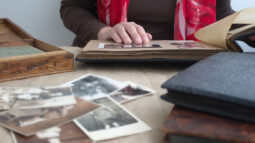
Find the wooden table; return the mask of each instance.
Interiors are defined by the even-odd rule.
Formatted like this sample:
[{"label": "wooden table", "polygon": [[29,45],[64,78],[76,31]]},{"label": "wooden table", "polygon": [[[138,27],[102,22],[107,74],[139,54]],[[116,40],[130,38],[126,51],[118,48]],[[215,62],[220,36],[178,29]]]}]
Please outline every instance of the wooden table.
[{"label": "wooden table", "polygon": [[[126,104],[124,105],[127,109],[133,113],[150,126],[153,130],[148,132],[131,136],[125,137],[120,138],[107,141],[103,141],[102,143],[162,143],[163,141],[164,134],[161,129],[162,124],[169,113],[172,109],[173,105],[164,101],[160,99],[160,95],[166,93],[166,90],[160,88],[161,84],[174,75],[185,68],[191,64],[171,63],[143,63],[145,64],[137,63],[86,63],[75,62],[75,72],[70,72],[38,77],[20,80],[5,82],[0,83],[0,86],[19,86],[32,87],[57,86],[79,77],[88,73],[102,75],[116,80],[125,81],[131,81],[138,84],[151,88],[157,91],[155,95],[146,97]],[[13,143],[13,142],[9,133],[6,129],[0,127],[0,135],[1,143]],[[77,55],[80,49],[75,47],[63,47],[63,49],[67,50]]]}]

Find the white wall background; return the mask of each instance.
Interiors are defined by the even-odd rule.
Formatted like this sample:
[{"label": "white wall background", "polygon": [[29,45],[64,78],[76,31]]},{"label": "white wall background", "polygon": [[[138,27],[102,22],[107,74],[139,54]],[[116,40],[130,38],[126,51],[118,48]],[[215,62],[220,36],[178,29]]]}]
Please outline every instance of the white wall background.
[{"label": "white wall background", "polygon": [[60,6],[60,1],[62,0],[0,0],[0,17],[7,17],[24,29],[34,37],[41,40],[57,46],[70,45],[72,44],[72,41],[74,37],[74,34],[65,28],[60,18],[59,10]]},{"label": "white wall background", "polygon": [[232,2],[232,8],[237,11],[239,11],[245,8],[250,7],[254,7],[255,9],[255,0],[231,0]]},{"label": "white wall background", "polygon": [[[36,38],[54,45],[59,46],[67,45],[71,45],[72,41],[75,35],[68,30],[63,26],[63,25],[59,15],[60,0],[0,0],[0,17],[7,17],[9,18],[28,32]],[[233,9],[238,11],[244,8],[249,7],[255,7],[255,0],[232,0],[232,5]]]}]

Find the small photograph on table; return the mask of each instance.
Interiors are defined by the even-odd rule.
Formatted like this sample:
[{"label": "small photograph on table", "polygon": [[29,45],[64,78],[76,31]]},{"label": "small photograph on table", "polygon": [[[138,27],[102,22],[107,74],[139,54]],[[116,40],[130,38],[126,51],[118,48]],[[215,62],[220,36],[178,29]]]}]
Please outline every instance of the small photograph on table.
[{"label": "small photograph on table", "polygon": [[58,107],[41,108],[33,109],[21,109],[5,111],[0,113],[0,125],[25,136],[29,136],[34,134],[38,132],[52,127],[57,126],[70,121],[80,116],[85,114],[98,108],[99,106],[93,103],[77,98],[76,97],[77,104]]},{"label": "small photograph on table", "polygon": [[185,48],[189,49],[192,48],[202,48],[204,47],[200,45],[196,42],[192,40],[188,40],[186,41],[168,41],[169,44],[181,49],[185,49]]},{"label": "small photograph on table", "polygon": [[163,47],[159,44],[152,43],[139,45],[134,44],[126,45],[128,44],[123,44],[107,43],[100,43],[98,47],[98,48],[103,49],[128,49],[143,48],[161,48]]},{"label": "small photograph on table", "polygon": [[66,86],[70,86],[72,91],[73,95],[87,100],[90,100],[101,97],[104,97],[108,95],[114,91],[118,90],[119,88],[123,87],[124,83],[122,82],[111,79],[104,77],[90,74],[79,78],[66,84],[63,85]]},{"label": "small photograph on table", "polygon": [[68,87],[48,87],[44,88],[28,87],[0,87],[0,110],[17,109],[39,108],[53,107],[60,106],[75,104],[76,102],[74,96],[73,96],[70,88]]},{"label": "small photograph on table", "polygon": [[102,97],[104,98],[99,98],[91,101],[93,102],[102,106],[102,107],[76,119],[74,121],[92,140],[96,141],[100,141],[119,137],[124,136],[130,135],[147,131],[151,130],[150,129],[150,127],[133,115],[124,108],[118,104],[118,103],[107,97]]},{"label": "small photograph on table", "polygon": [[145,96],[152,95],[156,92],[153,90],[131,82],[126,82],[127,85],[126,85],[122,88],[114,92],[109,96],[116,101],[121,104],[137,99]]},{"label": "small photograph on table", "polygon": [[72,122],[59,126],[47,129],[48,130],[41,131],[32,136],[26,137],[12,132],[12,136],[15,143],[93,143],[86,134],[79,129],[73,122]]}]

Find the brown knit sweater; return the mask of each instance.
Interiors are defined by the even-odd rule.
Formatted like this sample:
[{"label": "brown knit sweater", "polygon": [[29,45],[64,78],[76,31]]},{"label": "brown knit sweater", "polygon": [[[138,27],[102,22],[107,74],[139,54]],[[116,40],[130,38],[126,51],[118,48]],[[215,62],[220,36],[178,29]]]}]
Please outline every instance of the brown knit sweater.
[{"label": "brown knit sweater", "polygon": [[[147,32],[151,33],[154,40],[164,40],[173,39],[174,17],[175,14],[176,0],[130,0],[128,12],[128,21],[133,21],[143,26]],[[62,0],[60,9],[61,17],[65,26],[77,35],[73,43],[73,46],[83,47],[88,41],[93,39],[97,39],[97,34],[100,29],[106,25],[99,21],[97,17],[97,13],[96,0]],[[233,10],[231,8],[231,0],[217,0],[217,20],[218,20],[228,15],[233,13]]]}]

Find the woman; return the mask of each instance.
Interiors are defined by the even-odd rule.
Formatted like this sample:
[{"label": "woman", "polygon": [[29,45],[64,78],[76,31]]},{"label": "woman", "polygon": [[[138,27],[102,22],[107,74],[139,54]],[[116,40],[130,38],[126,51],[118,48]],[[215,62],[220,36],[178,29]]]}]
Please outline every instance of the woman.
[{"label": "woman", "polygon": [[[174,28],[176,5],[176,0],[130,0],[127,12],[127,22],[122,22],[112,26],[109,26],[105,24],[98,19],[97,0],[62,0],[61,5],[60,13],[65,26],[77,35],[73,43],[73,46],[83,47],[89,40],[96,39],[104,40],[109,39],[113,39],[115,42],[128,44],[133,43],[137,44],[148,43],[152,38],[152,36],[154,40],[169,40],[174,39]],[[218,20],[231,14],[234,12],[231,8],[231,4],[230,0],[216,0],[217,5],[216,10],[217,20]]]}]

